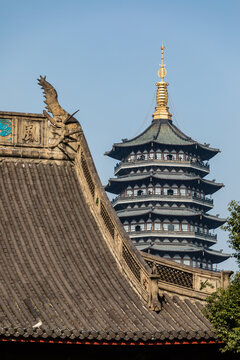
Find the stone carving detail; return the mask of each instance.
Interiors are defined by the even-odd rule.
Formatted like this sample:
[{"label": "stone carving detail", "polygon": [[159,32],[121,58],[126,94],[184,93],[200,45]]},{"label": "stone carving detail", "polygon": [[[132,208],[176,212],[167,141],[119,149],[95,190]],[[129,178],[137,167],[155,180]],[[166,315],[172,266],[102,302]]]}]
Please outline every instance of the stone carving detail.
[{"label": "stone carving detail", "polygon": [[51,116],[47,111],[43,110],[43,114],[45,115],[49,122],[49,128],[50,132],[49,137],[49,147],[53,149],[57,147],[67,155],[69,154],[69,151],[76,151],[76,144],[78,140],[79,136],[82,131],[81,127],[77,120],[73,117],[76,112],[71,115],[61,107],[58,101],[58,97],[57,93],[55,89],[50,83],[46,81],[46,76],[40,76],[38,80],[40,86],[42,87],[45,98],[46,109],[54,116]]},{"label": "stone carving detail", "polygon": [[40,143],[40,124],[37,122],[27,122],[24,124],[23,137],[22,139],[24,143],[29,144],[36,143]]}]

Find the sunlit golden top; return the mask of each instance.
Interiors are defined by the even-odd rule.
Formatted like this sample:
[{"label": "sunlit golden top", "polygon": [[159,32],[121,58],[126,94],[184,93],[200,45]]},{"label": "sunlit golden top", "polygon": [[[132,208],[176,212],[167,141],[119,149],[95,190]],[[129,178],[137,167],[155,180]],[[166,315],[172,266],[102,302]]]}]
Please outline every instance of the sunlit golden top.
[{"label": "sunlit golden top", "polygon": [[161,49],[161,64],[159,64],[160,68],[158,72],[158,76],[162,79],[161,81],[163,82],[164,81],[164,77],[165,77],[167,73],[167,69],[166,71],[165,66],[163,62],[164,56],[164,52],[165,48],[162,44]]},{"label": "sunlit golden top", "polygon": [[161,49],[161,61],[160,68],[158,71],[158,75],[161,79],[161,81],[156,83],[157,87],[156,99],[157,105],[157,106],[153,115],[153,120],[162,119],[167,119],[171,120],[172,115],[170,114],[167,106],[168,102],[168,94],[167,89],[168,83],[164,81],[164,77],[166,76],[167,72],[167,71],[163,62],[164,56],[164,52],[165,48],[162,44]]}]

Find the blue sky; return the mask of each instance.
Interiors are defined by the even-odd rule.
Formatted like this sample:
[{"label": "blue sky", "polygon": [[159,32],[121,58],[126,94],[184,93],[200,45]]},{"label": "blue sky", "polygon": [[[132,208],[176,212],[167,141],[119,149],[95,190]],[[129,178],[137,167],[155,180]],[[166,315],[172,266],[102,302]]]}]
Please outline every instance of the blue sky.
[{"label": "blue sky", "polygon": [[[155,104],[154,97],[158,66],[161,60],[160,47],[163,41],[166,47],[165,62],[168,72],[166,79],[169,83],[170,110],[173,114],[173,121],[185,133],[200,142],[204,142],[221,149],[221,153],[211,160],[211,173],[208,178],[225,183],[225,188],[214,195],[215,207],[212,213],[219,213],[222,218],[228,216],[227,205],[231,199],[240,200],[239,182],[240,183],[239,155],[240,121],[239,117],[240,103],[240,44],[239,40],[240,32],[240,1],[206,0],[197,1],[179,0],[158,1],[152,0],[145,1],[137,0],[107,1],[56,0],[26,1],[0,0],[1,23],[0,28],[0,61],[1,67],[0,110],[41,113],[44,107],[42,94],[36,80],[39,75],[47,75],[47,79],[56,87],[61,105],[71,113],[80,109],[77,117],[83,127],[97,168],[104,185],[113,174],[114,160],[104,157],[104,152],[110,149],[113,143],[135,136],[149,125]],[[219,242],[216,248],[229,252],[226,242],[228,234],[218,229]],[[237,270],[234,260],[227,260],[221,268]]]}]

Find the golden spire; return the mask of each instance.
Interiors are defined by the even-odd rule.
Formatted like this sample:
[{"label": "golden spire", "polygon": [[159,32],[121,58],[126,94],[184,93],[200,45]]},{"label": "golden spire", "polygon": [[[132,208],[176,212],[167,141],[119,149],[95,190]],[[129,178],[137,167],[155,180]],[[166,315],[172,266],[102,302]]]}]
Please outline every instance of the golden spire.
[{"label": "golden spire", "polygon": [[172,116],[169,111],[167,106],[168,100],[168,94],[167,89],[168,83],[164,81],[164,77],[166,76],[167,72],[167,71],[163,62],[163,52],[165,48],[162,44],[161,49],[161,63],[160,68],[158,71],[158,75],[161,79],[161,81],[156,83],[157,89],[156,97],[157,107],[156,106],[155,111],[153,114],[153,120],[160,119],[167,119],[171,120]]}]

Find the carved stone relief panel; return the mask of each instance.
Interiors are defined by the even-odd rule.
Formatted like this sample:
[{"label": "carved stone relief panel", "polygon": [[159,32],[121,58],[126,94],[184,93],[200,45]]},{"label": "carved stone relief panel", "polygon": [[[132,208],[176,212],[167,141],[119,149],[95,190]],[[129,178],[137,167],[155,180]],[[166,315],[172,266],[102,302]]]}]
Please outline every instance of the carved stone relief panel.
[{"label": "carved stone relief panel", "polygon": [[41,121],[20,119],[22,120],[19,120],[18,129],[18,143],[21,143],[22,145],[31,146],[37,146],[41,145],[42,141],[42,131],[41,127],[42,123]]},{"label": "carved stone relief panel", "polygon": [[220,288],[220,279],[213,278],[205,276],[199,276],[199,274],[196,278],[195,283],[195,289],[201,291],[205,293],[211,293],[216,291],[219,286]]}]

